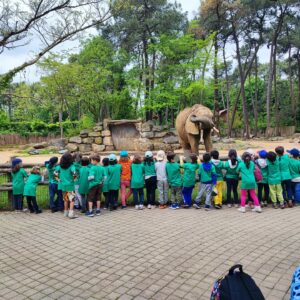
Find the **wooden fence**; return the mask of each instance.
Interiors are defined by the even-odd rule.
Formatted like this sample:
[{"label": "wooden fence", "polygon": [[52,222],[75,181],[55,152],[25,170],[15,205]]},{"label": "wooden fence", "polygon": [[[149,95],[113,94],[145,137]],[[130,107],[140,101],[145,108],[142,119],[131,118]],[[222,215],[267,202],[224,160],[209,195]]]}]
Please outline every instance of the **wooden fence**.
[{"label": "wooden fence", "polygon": [[0,145],[24,145],[34,143],[46,142],[52,139],[56,139],[59,138],[58,136],[53,134],[49,134],[48,136],[43,136],[31,135],[27,137],[21,136],[18,134],[1,134],[0,137]]}]

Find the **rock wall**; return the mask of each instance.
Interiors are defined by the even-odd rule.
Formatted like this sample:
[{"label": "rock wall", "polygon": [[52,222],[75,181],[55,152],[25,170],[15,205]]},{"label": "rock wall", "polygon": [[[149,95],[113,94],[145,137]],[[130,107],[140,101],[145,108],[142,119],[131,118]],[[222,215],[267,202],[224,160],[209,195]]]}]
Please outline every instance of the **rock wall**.
[{"label": "rock wall", "polygon": [[99,152],[121,150],[122,148],[122,143],[114,143],[114,139],[116,141],[121,137],[117,136],[113,136],[113,132],[119,132],[115,130],[112,130],[115,126],[122,127],[122,139],[127,139],[126,132],[126,126],[131,127],[134,125],[137,131],[137,135],[133,135],[128,129],[128,138],[131,149],[125,149],[128,150],[140,151],[155,150],[164,150],[166,151],[179,149],[180,145],[178,139],[175,129],[170,129],[166,126],[160,126],[154,125],[152,121],[144,122],[140,120],[113,120],[107,119],[102,123],[98,123],[93,129],[81,131],[79,136],[72,137],[68,140],[67,149],[72,152],[79,151],[83,153]]}]

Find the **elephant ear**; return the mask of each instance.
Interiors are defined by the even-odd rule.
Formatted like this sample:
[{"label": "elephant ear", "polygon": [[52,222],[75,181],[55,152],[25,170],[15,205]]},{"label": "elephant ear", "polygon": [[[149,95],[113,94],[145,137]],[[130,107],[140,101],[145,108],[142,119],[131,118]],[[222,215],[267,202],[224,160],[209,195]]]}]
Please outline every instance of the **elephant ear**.
[{"label": "elephant ear", "polygon": [[194,135],[199,135],[200,133],[199,129],[199,125],[198,124],[191,121],[190,120],[190,116],[189,116],[186,121],[185,125],[185,129],[187,133]]}]

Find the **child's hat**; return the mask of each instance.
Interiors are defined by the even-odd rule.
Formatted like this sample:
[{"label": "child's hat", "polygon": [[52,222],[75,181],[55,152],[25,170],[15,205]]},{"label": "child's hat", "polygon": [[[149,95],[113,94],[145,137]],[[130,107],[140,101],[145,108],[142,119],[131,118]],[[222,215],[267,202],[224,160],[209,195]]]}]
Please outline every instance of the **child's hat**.
[{"label": "child's hat", "polygon": [[19,164],[23,162],[22,161],[20,158],[16,158],[12,160],[12,167],[14,167]]},{"label": "child's hat", "polygon": [[120,156],[123,157],[127,157],[128,155],[128,151],[124,150],[123,149],[120,153]]},{"label": "child's hat", "polygon": [[267,158],[267,151],[265,150],[260,150],[259,152],[258,150],[258,155],[262,158],[264,159]]},{"label": "child's hat", "polygon": [[115,154],[110,154],[108,158],[109,158],[109,161],[113,161],[117,160],[117,158]]},{"label": "child's hat", "polygon": [[145,153],[145,157],[148,158],[152,158],[153,157],[153,153],[150,151],[146,151]]},{"label": "child's hat", "polygon": [[291,155],[295,157],[299,157],[300,155],[300,151],[298,149],[294,148],[290,149],[292,150],[287,150],[287,152],[291,154]]},{"label": "child's hat", "polygon": [[163,150],[159,150],[157,153],[157,160],[159,161],[163,161],[165,158],[165,152]]}]

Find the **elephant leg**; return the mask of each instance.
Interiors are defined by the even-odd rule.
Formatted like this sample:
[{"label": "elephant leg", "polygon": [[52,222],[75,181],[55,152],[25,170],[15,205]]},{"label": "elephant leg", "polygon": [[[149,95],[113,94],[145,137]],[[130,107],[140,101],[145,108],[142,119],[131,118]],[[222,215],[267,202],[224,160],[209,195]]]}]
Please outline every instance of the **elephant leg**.
[{"label": "elephant leg", "polygon": [[198,155],[199,153],[199,145],[200,135],[188,135],[188,137],[192,153],[194,153]]},{"label": "elephant leg", "polygon": [[203,138],[206,151],[207,152],[213,151],[212,150],[213,146],[212,145],[211,133],[211,129],[206,129],[204,130],[203,131]]}]

